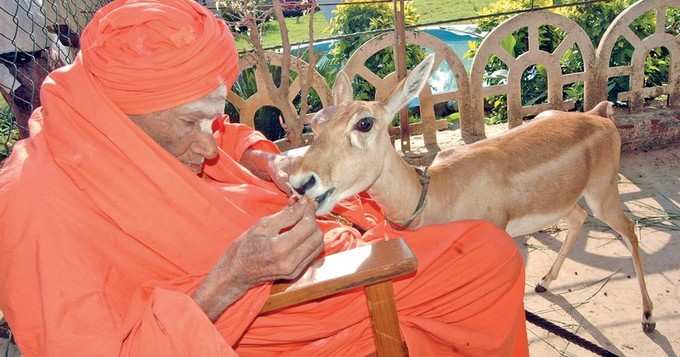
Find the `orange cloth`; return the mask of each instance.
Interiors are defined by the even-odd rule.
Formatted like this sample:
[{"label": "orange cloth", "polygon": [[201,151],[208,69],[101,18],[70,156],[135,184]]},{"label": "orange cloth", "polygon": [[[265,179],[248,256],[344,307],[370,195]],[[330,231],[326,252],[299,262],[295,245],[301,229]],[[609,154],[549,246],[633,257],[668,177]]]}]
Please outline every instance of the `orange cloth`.
[{"label": "orange cloth", "polygon": [[101,85],[103,92],[126,114],[142,114],[163,110],[198,99],[224,82],[232,83],[238,74],[238,56],[233,38],[225,23],[215,19],[215,15],[195,1],[179,0],[119,0],[111,3],[97,12],[81,35],[80,47],[84,66]]},{"label": "orange cloth", "polygon": [[[230,244],[261,217],[282,209],[287,198],[272,185],[257,178],[236,162],[249,146],[274,152],[277,148],[257,133],[241,125],[227,124],[215,134],[220,145],[219,157],[200,179],[154,142],[124,115],[120,109],[134,102],[133,94],[111,91],[110,83],[84,64],[83,51],[74,64],[52,73],[41,88],[42,107],[31,117],[32,138],[19,142],[0,172],[0,305],[25,356],[176,356],[198,356],[267,355],[272,353],[314,355],[358,355],[370,353],[373,348],[365,301],[359,291],[263,316],[257,316],[269,294],[269,284],[254,288],[227,309],[213,325],[189,296]],[[366,196],[346,203],[337,211],[370,231],[363,237],[330,221],[320,222],[329,233],[328,251],[348,248],[370,240],[404,236],[420,260],[418,274],[395,284],[401,327],[412,355],[527,356],[523,308],[523,263],[514,244],[504,233],[483,222],[462,222],[424,228],[416,232],[394,232],[385,227],[381,212]],[[153,90],[157,76],[146,78],[129,73],[144,91]],[[187,96],[204,95],[214,88],[187,88]],[[172,107],[172,94],[153,105]],[[154,2],[180,6],[185,1],[169,0]],[[166,27],[153,26],[154,31],[171,31]],[[154,1],[127,1],[137,5]],[[157,16],[150,10],[142,16]],[[168,76],[178,69],[168,68]]]}]

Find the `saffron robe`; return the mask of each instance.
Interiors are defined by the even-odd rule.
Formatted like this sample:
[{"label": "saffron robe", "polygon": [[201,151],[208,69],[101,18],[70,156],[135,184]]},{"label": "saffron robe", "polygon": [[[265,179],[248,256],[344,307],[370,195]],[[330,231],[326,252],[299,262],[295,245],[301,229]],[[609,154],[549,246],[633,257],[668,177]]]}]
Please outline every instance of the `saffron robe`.
[{"label": "saffron robe", "polygon": [[[73,64],[51,73],[41,88],[41,106],[30,120],[31,137],[18,143],[0,171],[0,305],[25,356],[157,356],[364,355],[374,350],[364,293],[355,291],[261,316],[260,311],[269,294],[270,284],[255,287],[228,308],[213,324],[189,296],[231,243],[262,217],[279,211],[288,200],[272,183],[260,180],[237,163],[244,151],[252,147],[276,152],[276,146],[243,125],[225,124],[214,133],[220,146],[219,158],[200,177],[194,175],[125,116],[170,108],[204,96],[221,83],[231,84],[237,72],[235,46],[225,25],[191,0],[116,0],[99,11],[82,34],[82,49]],[[353,229],[328,220],[319,221],[326,232],[327,254],[379,239],[405,238],[419,260],[418,273],[394,283],[401,328],[411,356],[527,356],[527,346],[523,307],[524,265],[513,242],[505,233],[485,222],[462,222],[426,227],[414,232],[392,232],[375,203],[364,196],[343,203],[336,212],[368,231],[362,237]]]}]

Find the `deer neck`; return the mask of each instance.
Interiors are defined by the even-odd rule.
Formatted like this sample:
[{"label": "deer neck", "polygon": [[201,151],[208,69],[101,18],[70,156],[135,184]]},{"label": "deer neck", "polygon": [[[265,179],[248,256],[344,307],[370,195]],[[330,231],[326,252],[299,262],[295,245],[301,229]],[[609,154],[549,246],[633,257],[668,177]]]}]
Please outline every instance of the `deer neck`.
[{"label": "deer neck", "polygon": [[369,194],[376,199],[383,209],[387,219],[398,224],[405,222],[410,219],[418,204],[422,189],[418,175],[415,170],[400,157],[397,152],[393,150],[389,150],[384,161],[383,169],[376,181],[368,191]]}]

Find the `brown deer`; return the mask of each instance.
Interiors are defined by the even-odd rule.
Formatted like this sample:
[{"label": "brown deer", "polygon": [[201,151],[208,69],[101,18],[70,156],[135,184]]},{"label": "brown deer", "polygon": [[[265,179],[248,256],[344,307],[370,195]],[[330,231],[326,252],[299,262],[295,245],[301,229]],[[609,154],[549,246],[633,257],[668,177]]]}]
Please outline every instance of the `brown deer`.
[{"label": "brown deer", "polygon": [[388,220],[394,225],[406,229],[415,229],[424,225],[471,219],[490,221],[515,236],[533,233],[566,217],[568,234],[550,270],[536,287],[536,292],[544,292],[555,279],[587,216],[586,212],[577,202],[583,196],[595,216],[624,237],[631,254],[642,296],[643,310],[642,324],[644,332],[652,332],[655,328],[652,313],[653,306],[646,288],[643,269],[633,223],[624,215],[617,186],[621,140],[612,118],[611,103],[603,102],[587,113],[552,111],[543,112],[530,123],[511,130],[500,136],[440,152],[425,172],[415,170],[402,159],[391,144],[388,129],[395,114],[423,89],[435,61],[432,54],[410,72],[410,76],[401,82],[386,101],[353,101],[350,81],[344,73],[340,74],[334,90],[334,104],[318,112],[312,120],[315,140],[301,158],[289,181],[297,192],[317,200],[319,216],[328,213],[337,202],[366,190],[381,204]]}]

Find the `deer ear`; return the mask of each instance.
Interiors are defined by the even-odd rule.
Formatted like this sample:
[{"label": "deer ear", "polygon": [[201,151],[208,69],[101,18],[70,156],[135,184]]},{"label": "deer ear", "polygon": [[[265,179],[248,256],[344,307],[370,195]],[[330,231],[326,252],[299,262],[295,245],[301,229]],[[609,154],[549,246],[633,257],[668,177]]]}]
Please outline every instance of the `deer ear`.
[{"label": "deer ear", "polygon": [[401,82],[392,93],[388,100],[385,102],[386,110],[391,118],[413,98],[417,96],[422,90],[430,76],[435,60],[435,54],[431,54],[426,58],[412,70],[408,77]]},{"label": "deer ear", "polygon": [[338,105],[349,102],[353,99],[353,91],[350,79],[344,72],[339,72],[336,79],[333,89],[333,93],[334,105]]},{"label": "deer ear", "polygon": [[614,117],[614,112],[613,103],[606,101],[602,101],[587,113],[591,114],[596,115],[606,118],[610,118],[613,119]]},{"label": "deer ear", "polygon": [[315,136],[319,134],[320,125],[329,119],[325,112],[326,108],[322,108],[321,110],[317,112],[310,116],[308,115],[305,120],[305,123],[309,124]]}]

